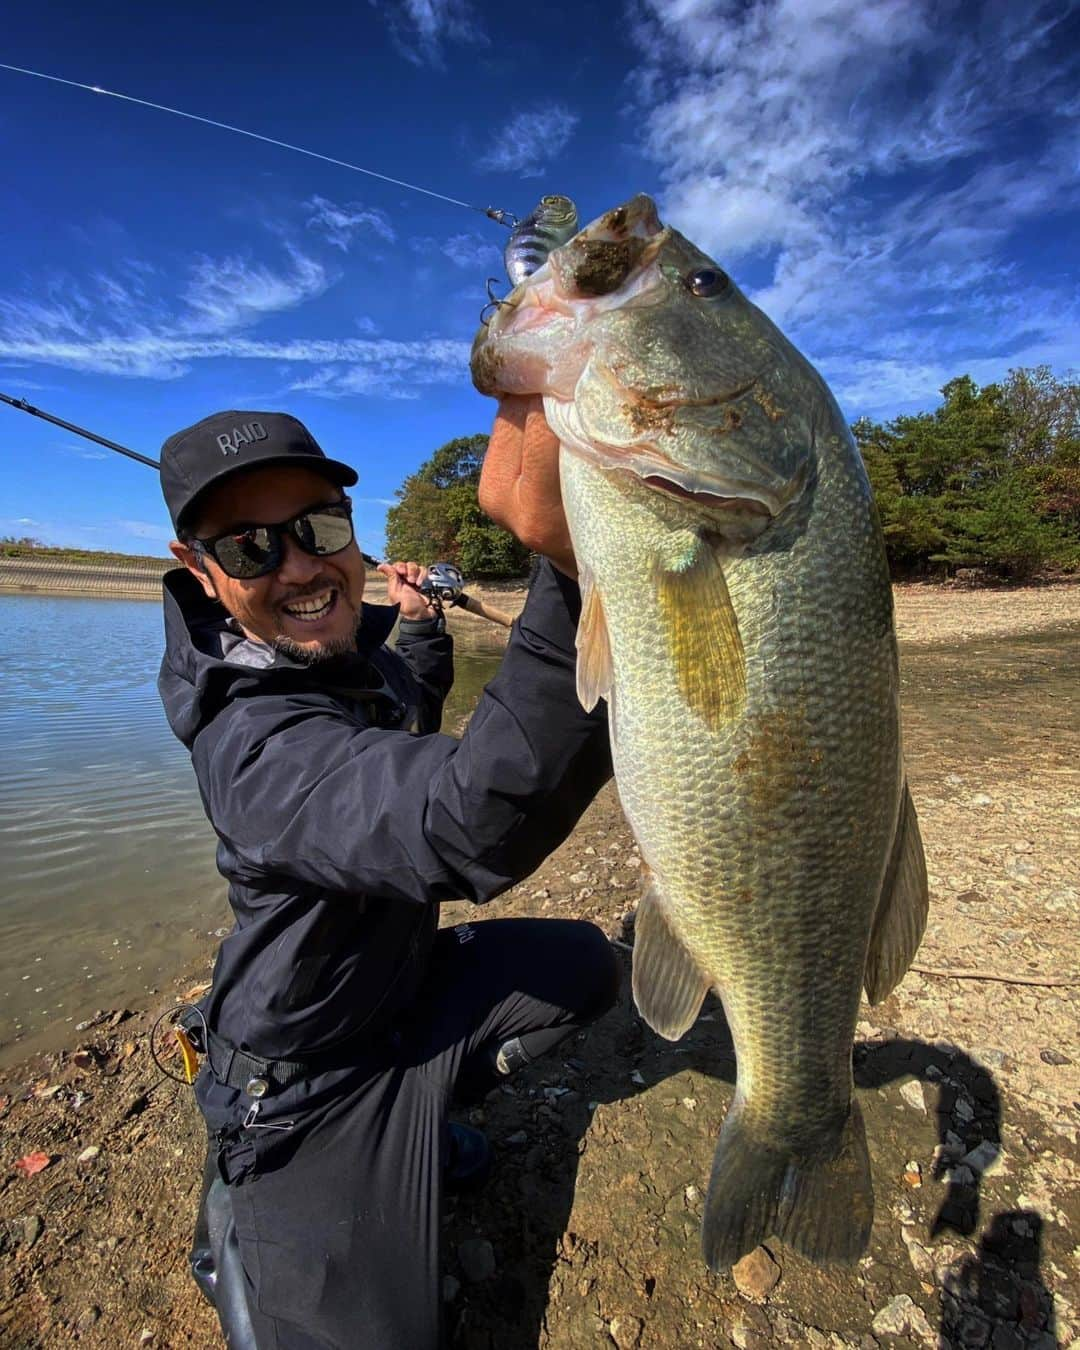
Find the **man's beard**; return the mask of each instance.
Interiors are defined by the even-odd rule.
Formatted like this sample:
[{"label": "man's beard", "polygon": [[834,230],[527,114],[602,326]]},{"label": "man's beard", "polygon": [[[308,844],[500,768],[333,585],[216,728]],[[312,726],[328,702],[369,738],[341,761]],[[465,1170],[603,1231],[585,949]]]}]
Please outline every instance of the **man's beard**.
[{"label": "man's beard", "polygon": [[338,656],[349,654],[356,650],[356,638],[360,625],[360,616],[358,614],[351,634],[329,640],[313,646],[301,644],[286,636],[278,635],[271,640],[274,649],[293,660],[305,665],[311,666]]}]

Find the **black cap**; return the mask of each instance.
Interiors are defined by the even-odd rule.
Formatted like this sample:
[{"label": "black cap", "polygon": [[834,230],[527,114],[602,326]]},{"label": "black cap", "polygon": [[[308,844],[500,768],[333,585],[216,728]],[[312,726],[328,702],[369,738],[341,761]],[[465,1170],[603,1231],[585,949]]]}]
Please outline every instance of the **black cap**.
[{"label": "black cap", "polygon": [[303,424],[291,415],[275,412],[245,412],[232,410],[214,414],[166,439],[162,447],[160,462],[161,488],[175,528],[179,531],[189,524],[194,503],[209,487],[234,474],[247,469],[275,465],[295,465],[311,469],[343,487],[357,483],[357,473],[346,464],[328,458]]}]

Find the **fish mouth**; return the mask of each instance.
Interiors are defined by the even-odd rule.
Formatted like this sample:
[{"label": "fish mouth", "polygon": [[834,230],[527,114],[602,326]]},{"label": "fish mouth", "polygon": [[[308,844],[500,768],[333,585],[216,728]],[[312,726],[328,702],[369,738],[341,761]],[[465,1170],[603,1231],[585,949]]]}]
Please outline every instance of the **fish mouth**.
[{"label": "fish mouth", "polygon": [[[780,515],[802,492],[806,476],[801,471],[792,478],[785,478],[743,446],[731,473],[715,473],[674,461],[647,438],[651,428],[642,426],[643,439],[625,447],[591,437],[582,424],[577,404],[548,397],[544,401],[546,419],[564,447],[602,468],[629,474],[654,491],[722,513],[722,518],[745,517],[761,526]],[[682,398],[648,401],[664,419],[670,421],[681,407],[694,406],[703,407],[732,402],[752,391],[757,383],[756,379],[718,396],[692,402]]]},{"label": "fish mouth", "polygon": [[710,508],[730,511],[741,510],[768,518],[774,514],[764,502],[741,495],[727,495],[706,490],[691,490],[676,482],[656,474],[645,473],[637,475],[648,486],[687,501],[691,501]]}]

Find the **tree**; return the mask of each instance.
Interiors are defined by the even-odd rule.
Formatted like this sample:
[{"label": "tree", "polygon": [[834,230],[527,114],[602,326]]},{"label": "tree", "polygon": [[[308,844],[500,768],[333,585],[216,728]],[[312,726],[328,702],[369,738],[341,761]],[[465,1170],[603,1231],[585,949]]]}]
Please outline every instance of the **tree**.
[{"label": "tree", "polygon": [[460,567],[468,577],[521,576],[526,569],[528,553],[508,532],[495,525],[479,508],[477,490],[488,439],[484,434],[454,439],[441,447],[395,491],[399,501],[387,512],[387,550],[391,557],[416,559],[424,562],[449,561]]},{"label": "tree", "polygon": [[980,387],[967,374],[951,380],[942,388],[942,405],[932,412],[899,416],[885,426],[862,418],[852,429],[875,493],[891,566],[900,571],[920,570],[929,565],[981,565],[1005,575],[1026,576],[1044,566],[1074,566],[1080,563],[1080,388],[1075,381],[1057,380],[1046,366],[1010,371],[1005,382]]}]

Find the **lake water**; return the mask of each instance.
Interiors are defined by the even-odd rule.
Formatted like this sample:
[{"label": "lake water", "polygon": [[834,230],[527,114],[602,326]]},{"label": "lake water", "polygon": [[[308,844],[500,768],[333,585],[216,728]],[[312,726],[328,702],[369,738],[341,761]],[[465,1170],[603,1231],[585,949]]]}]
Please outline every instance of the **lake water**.
[{"label": "lake water", "polygon": [[[0,1065],[63,1042],[74,1024],[98,1010],[123,1006],[170,982],[179,971],[208,950],[208,936],[230,923],[225,885],[214,867],[214,837],[203,813],[187,753],[168,729],[155,687],[163,642],[161,606],[153,602],[38,596],[0,596],[0,1024]],[[498,654],[458,652],[456,685],[446,710],[446,729],[457,730],[498,665]]]},{"label": "lake water", "polygon": [[[0,1066],[69,1039],[72,1025],[98,1010],[154,1001],[149,994],[208,953],[214,932],[231,923],[223,884],[214,867],[214,839],[201,808],[187,754],[168,729],[154,686],[163,643],[160,605],[151,602],[0,595],[0,1062]],[[917,794],[931,792],[956,764],[1019,775],[1029,763],[1060,765],[1056,772],[1075,774],[1075,730],[1080,713],[1076,628],[901,650],[901,685],[907,766]],[[443,719],[446,730],[458,733],[500,660],[488,626],[463,623],[457,644],[457,679]]]}]

